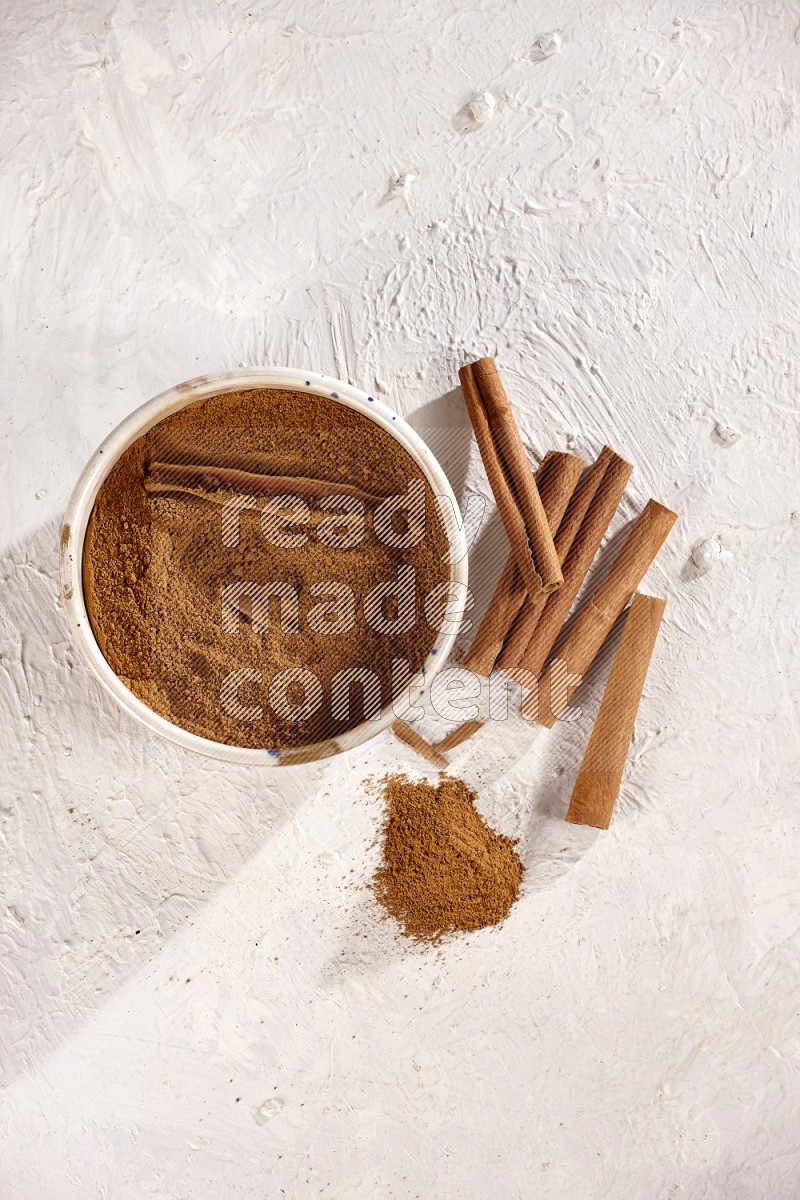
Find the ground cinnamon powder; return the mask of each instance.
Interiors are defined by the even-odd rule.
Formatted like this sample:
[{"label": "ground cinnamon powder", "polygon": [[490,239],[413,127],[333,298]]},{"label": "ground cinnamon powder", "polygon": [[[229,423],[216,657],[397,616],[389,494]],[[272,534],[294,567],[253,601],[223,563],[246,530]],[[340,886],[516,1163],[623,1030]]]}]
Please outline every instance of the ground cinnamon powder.
[{"label": "ground cinnamon powder", "polygon": [[[332,712],[331,682],[342,669],[363,667],[376,675],[383,708],[407,677],[421,669],[438,634],[425,615],[423,598],[449,577],[446,536],[433,493],[410,454],[376,422],[328,398],[295,391],[256,389],[222,394],[192,404],[164,419],[120,456],[100,489],[84,541],[83,579],[87,611],[99,646],[114,671],[143,702],[173,723],[217,742],[260,748],[301,746],[333,737],[361,721],[368,710],[366,686],[349,686],[345,714]],[[280,546],[265,540],[261,509],[274,490],[255,497],[257,504],[238,513],[238,544],[226,545],[221,535],[221,510],[230,497],[259,490],[258,479],[300,480],[286,492],[302,494],[311,512],[308,523],[298,527],[302,544]],[[407,492],[411,479],[424,482],[424,538],[413,545],[397,546],[378,536],[371,516],[382,499]],[[365,617],[364,601],[370,591],[409,567],[414,575],[414,624],[390,635],[374,630]],[[223,629],[223,590],[237,581],[285,584],[297,598],[296,628],[287,627],[280,597],[269,599],[267,627],[260,629],[247,595],[240,601],[235,633]],[[363,538],[355,545],[332,546],[321,541],[321,523],[330,517],[323,502],[333,492],[362,499],[366,519]],[[270,702],[270,680],[291,669],[312,673],[319,680],[323,699],[315,711],[298,720],[306,696],[302,683],[286,688],[284,712]],[[350,589],[354,619],[344,631],[313,624],[309,614],[331,600],[330,583]],[[259,673],[237,685],[236,695],[249,719],[226,713],[220,699],[221,683],[234,669]],[[389,594],[382,611],[390,622],[397,616],[397,599]],[[391,528],[402,534],[405,528],[401,510]]]},{"label": "ground cinnamon powder", "polygon": [[475,795],[462,780],[441,775],[437,785],[400,776],[387,776],[383,781],[387,813],[383,831],[383,864],[375,875],[374,888],[378,900],[399,923],[405,933],[422,940],[435,940],[447,932],[476,930],[503,921],[516,898],[522,877],[522,865],[512,840],[489,829],[474,805]]}]

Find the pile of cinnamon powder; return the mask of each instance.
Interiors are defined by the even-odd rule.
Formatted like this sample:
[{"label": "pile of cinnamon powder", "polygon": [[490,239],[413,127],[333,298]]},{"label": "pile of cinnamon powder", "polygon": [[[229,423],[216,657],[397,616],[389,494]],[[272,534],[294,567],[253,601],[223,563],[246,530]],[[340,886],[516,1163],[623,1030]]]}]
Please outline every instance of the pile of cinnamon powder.
[{"label": "pile of cinnamon powder", "polygon": [[498,923],[506,917],[517,896],[522,876],[522,865],[512,840],[489,829],[474,806],[474,795],[462,780],[442,775],[437,785],[400,776],[388,776],[383,780],[387,814],[384,827],[383,862],[374,879],[375,894],[388,913],[398,921],[405,933],[421,940],[435,940],[448,931],[470,931]]}]

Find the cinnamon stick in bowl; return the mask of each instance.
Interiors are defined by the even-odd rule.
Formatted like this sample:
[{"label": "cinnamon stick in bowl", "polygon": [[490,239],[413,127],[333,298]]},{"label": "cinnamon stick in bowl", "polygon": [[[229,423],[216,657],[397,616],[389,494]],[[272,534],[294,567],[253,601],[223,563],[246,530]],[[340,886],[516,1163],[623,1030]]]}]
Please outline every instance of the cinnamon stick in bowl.
[{"label": "cinnamon stick in bowl", "polygon": [[523,582],[531,599],[555,591],[563,581],[553,538],[506,393],[493,360],[482,358],[461,368],[459,374],[464,400],[488,478]]},{"label": "cinnamon stick in bowl", "polygon": [[[658,552],[678,515],[651,498],[638,518],[607,576],[591,595],[539,680],[537,690],[527,697],[520,710],[524,716],[533,717],[546,728],[551,728],[566,707],[583,676],[588,670],[609,633]],[[564,686],[553,686],[554,665],[557,661],[565,678]]]}]

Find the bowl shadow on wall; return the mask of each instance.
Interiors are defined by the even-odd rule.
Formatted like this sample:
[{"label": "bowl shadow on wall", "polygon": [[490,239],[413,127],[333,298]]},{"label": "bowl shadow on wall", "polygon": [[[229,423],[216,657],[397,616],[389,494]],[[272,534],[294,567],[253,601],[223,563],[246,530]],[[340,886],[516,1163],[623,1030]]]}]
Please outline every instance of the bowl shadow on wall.
[{"label": "bowl shadow on wall", "polygon": [[463,504],[464,487],[470,460],[473,437],[472,429],[465,412],[460,388],[456,388],[426,403],[407,416],[406,420],[432,451],[447,476],[459,503]]},{"label": "bowl shadow on wall", "polygon": [[0,701],[4,709],[3,751],[9,767],[0,803],[8,850],[4,869],[5,903],[0,914],[0,931],[9,939],[1,988],[0,1078],[11,1079],[55,1046],[190,920],[293,815],[331,768],[331,760],[276,772],[220,764],[172,746],[139,727],[100,687],[74,646],[60,602],[57,565],[58,525],[54,520],[5,554],[2,572]]}]

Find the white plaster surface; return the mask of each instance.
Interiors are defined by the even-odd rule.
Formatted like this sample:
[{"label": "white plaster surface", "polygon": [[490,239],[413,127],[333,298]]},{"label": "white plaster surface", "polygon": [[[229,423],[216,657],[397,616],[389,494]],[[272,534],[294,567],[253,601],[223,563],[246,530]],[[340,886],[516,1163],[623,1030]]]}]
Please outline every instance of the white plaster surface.
[{"label": "white plaster surface", "polygon": [[[4,1200],[260,1200],[280,1197],[584,1200],[795,1200],[800,1193],[800,809],[798,805],[798,363],[800,359],[800,8],[786,0],[514,3],[464,0],[226,3],[213,0],[7,3],[0,49],[3,429],[1,690],[0,1193]],[[462,497],[487,490],[454,387],[458,363],[481,352],[498,357],[532,452],[569,446],[591,456],[606,439],[637,465],[615,532],[654,494],[681,517],[644,587],[669,600],[613,827],[605,836],[566,826],[562,819],[608,659],[579,693],[586,719],[548,735],[512,720],[453,754],[454,769],[479,788],[484,814],[520,840],[527,871],[522,896],[504,925],[425,950],[406,943],[376,913],[365,885],[375,865],[380,801],[366,783],[389,767],[426,768],[389,736],[347,757],[283,773],[229,768],[162,745],[114,710],[75,655],[57,603],[55,541],[66,498],[90,450],[134,406],[184,377],[241,364],[311,365],[385,394],[435,446]],[[497,519],[482,534],[472,559],[481,610],[502,556]],[[485,126],[464,121],[470,100],[487,92],[497,103]],[[704,575],[691,563],[692,547],[711,538],[722,550]]]}]

